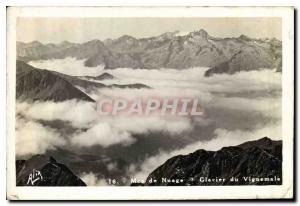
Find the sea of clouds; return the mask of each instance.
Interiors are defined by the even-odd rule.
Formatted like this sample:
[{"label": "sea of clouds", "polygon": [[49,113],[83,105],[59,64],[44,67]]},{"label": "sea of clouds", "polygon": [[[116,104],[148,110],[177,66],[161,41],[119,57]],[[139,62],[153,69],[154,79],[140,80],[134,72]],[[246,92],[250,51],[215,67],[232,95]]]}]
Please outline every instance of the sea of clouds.
[{"label": "sea of clouds", "polygon": [[[148,70],[141,69],[121,68],[106,71],[102,66],[96,67],[84,67],[84,60],[78,60],[71,58],[58,60],[34,61],[29,64],[38,68],[52,70],[66,74],[78,76],[96,76],[107,72],[117,77],[110,80],[98,81],[107,85],[114,84],[123,84],[140,83],[150,86],[152,89],[133,89],[105,88],[88,92],[83,88],[79,88],[97,101],[108,97],[133,99],[137,98],[158,97],[186,97],[199,99],[201,105],[205,111],[205,115],[196,117],[184,116],[99,116],[95,103],[72,100],[57,103],[51,102],[17,102],[16,150],[18,156],[46,153],[47,150],[53,150],[57,147],[80,148],[87,148],[98,146],[103,148],[118,147],[132,147],[139,142],[139,137],[148,134],[160,134],[160,138],[169,138],[175,145],[172,150],[164,144],[156,145],[158,149],[155,154],[140,154],[140,161],[130,163],[125,171],[127,175],[145,179],[149,173],[174,155],[190,153],[198,149],[217,150],[225,146],[237,145],[246,141],[257,139],[267,136],[273,139],[281,139],[281,73],[270,70],[239,72],[233,75],[219,74],[208,78],[203,76],[207,68],[193,68],[178,70],[165,68]],[[105,181],[92,172],[87,171],[80,176],[90,185],[104,185]],[[61,121],[66,123],[71,129],[66,132],[64,128],[49,126],[44,122]],[[176,143],[178,138],[185,139],[185,144]],[[147,141],[151,145],[151,135]]]}]

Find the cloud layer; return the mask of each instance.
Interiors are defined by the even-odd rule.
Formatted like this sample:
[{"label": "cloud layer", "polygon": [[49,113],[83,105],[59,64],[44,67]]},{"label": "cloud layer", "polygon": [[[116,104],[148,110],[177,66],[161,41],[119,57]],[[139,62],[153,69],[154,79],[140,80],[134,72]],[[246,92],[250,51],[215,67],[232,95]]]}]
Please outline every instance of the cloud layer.
[{"label": "cloud layer", "polygon": [[[134,143],[135,141],[132,135],[135,134],[144,134],[150,132],[165,132],[172,135],[179,134],[183,132],[192,131],[194,125],[192,123],[188,117],[150,116],[121,116],[117,117],[113,116],[102,116],[97,113],[96,106],[95,104],[82,101],[71,100],[57,103],[51,102],[37,102],[33,103],[21,102],[17,103],[17,113],[25,118],[23,121],[55,121],[59,120],[70,124],[74,128],[74,132],[65,139],[71,144],[78,147],[90,147],[96,145],[107,147],[112,145],[119,144],[126,146]],[[17,128],[18,134],[21,138],[28,128],[22,129]],[[43,144],[43,139],[40,139],[40,144]],[[60,135],[57,131],[54,136]],[[60,138],[56,138],[52,141],[59,139]],[[61,142],[57,142],[58,146]],[[49,148],[53,148],[50,144]],[[36,151],[39,153],[42,151]]]},{"label": "cloud layer", "polygon": [[88,186],[108,186],[108,184],[106,180],[104,179],[99,179],[94,173],[90,172],[88,173],[83,173],[80,177],[86,184]]},{"label": "cloud layer", "polygon": [[[142,83],[148,85],[152,89],[131,89],[109,88],[94,90],[87,94],[97,101],[106,98],[124,98],[130,100],[139,98],[143,99],[152,98],[176,98],[198,98],[205,114],[199,117],[177,116],[104,116],[98,115],[96,104],[87,102],[71,100],[57,103],[51,102],[17,102],[18,125],[17,129],[17,154],[22,155],[44,153],[58,146],[67,145],[64,147],[77,152],[89,152],[95,155],[99,155],[99,150],[106,154],[111,160],[107,164],[107,170],[121,170],[123,174],[139,178],[144,178],[158,166],[174,155],[189,153],[199,149],[217,150],[224,146],[230,146],[267,136],[274,139],[281,139],[281,73],[270,70],[240,72],[233,75],[221,74],[206,78],[203,74],[207,68],[192,68],[183,70],[165,69],[167,68],[148,70],[121,68],[106,71],[118,78],[110,80],[98,81],[105,84],[119,84]],[[98,75],[105,71],[102,67],[91,68],[83,66],[83,60],[68,59],[62,60],[53,60],[30,62],[34,66],[73,75]],[[102,171],[92,173],[87,170],[83,177],[89,185],[103,185],[105,181],[97,178]],[[52,121],[60,121],[60,127],[52,125]],[[120,159],[121,164],[126,164],[126,170],[116,163]],[[45,126],[42,122],[49,122]],[[86,164],[83,158],[82,165]],[[119,152],[123,152],[120,156]]]},{"label": "cloud layer", "polygon": [[85,59],[81,60],[77,60],[76,58],[68,57],[64,59],[39,60],[37,61],[31,61],[28,63],[34,67],[42,69],[50,70],[66,74],[76,76],[86,76],[84,75],[96,76],[102,73],[103,69],[103,66],[91,67],[85,67],[84,64]]},{"label": "cloud layer", "polygon": [[16,134],[16,154],[19,156],[24,156],[34,154],[41,154],[45,153],[49,149],[55,149],[56,146],[63,146],[66,142],[59,132],[54,129],[47,127],[43,126],[43,125],[33,121],[26,121],[23,119],[19,118],[17,119]]}]

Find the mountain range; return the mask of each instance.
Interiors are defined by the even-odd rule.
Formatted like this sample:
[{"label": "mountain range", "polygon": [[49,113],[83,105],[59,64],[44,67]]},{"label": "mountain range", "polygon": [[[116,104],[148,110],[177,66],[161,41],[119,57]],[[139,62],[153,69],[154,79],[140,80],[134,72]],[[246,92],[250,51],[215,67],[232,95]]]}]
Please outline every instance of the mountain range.
[{"label": "mountain range", "polygon": [[97,40],[92,40],[81,44],[64,41],[58,44],[43,44],[36,41],[27,43],[17,42],[17,59],[27,62],[33,60],[61,59],[68,57],[73,57],[79,59],[84,59],[85,66],[92,67],[103,64],[106,69],[113,69],[123,67],[147,69],[168,68],[183,69],[193,67],[210,67],[204,76],[210,76],[216,73],[225,73],[232,74],[239,71],[243,71],[256,70],[265,68],[272,69],[276,68],[278,72],[281,71],[282,57],[282,42],[274,38],[255,39],[242,35],[236,38],[216,38],[209,35],[205,30],[201,30],[192,32],[186,35],[179,35],[178,31],[172,32],[168,32],[158,36],[147,38],[135,38],[129,35],[125,35],[117,39],[107,39],[103,41]]},{"label": "mountain range", "polygon": [[[201,149],[187,155],[181,155],[175,156],[169,159],[163,164],[153,171],[148,177],[145,185],[159,186],[190,185],[277,185],[282,183],[281,179],[282,173],[282,141],[274,141],[269,138],[265,137],[261,139],[247,142],[237,146],[224,147],[217,151],[208,151]],[[278,181],[250,181],[244,177],[257,178],[267,178],[272,179],[279,178]],[[169,182],[163,182],[163,177],[170,180],[175,179],[182,179],[183,181],[179,183]],[[202,177],[202,180],[209,179],[223,179],[226,181],[218,182],[213,182],[199,181]],[[155,182],[149,183],[150,179],[159,181]],[[238,181],[230,181],[231,178],[238,179]]]}]

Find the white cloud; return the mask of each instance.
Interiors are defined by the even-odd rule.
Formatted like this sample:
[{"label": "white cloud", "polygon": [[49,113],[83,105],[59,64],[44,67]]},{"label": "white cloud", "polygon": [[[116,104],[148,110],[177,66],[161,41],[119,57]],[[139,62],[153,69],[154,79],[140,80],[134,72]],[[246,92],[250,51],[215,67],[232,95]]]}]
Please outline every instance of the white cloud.
[{"label": "white cloud", "polygon": [[94,173],[90,172],[91,173],[83,173],[80,177],[86,184],[88,186],[108,186],[108,184],[106,180],[104,179],[98,179],[96,175]]},{"label": "white cloud", "polygon": [[193,126],[188,118],[184,118],[172,119],[157,117],[111,117],[99,116],[99,120],[95,121],[93,125],[87,131],[83,132],[79,132],[74,135],[71,139],[71,143],[78,146],[89,147],[95,145],[100,145],[106,147],[116,144],[120,144],[125,146],[135,143],[135,138],[131,135],[136,134],[145,134],[151,132],[167,132],[172,135],[180,134],[184,132],[192,131]]},{"label": "white cloud", "polygon": [[251,98],[231,97],[214,97],[214,101],[211,101],[209,106],[212,108],[224,108],[236,111],[249,112],[259,112],[265,116],[266,117],[281,118],[281,107],[282,107],[281,103],[281,99],[280,97],[274,98],[270,97],[256,98],[249,99]]},{"label": "white cloud", "polygon": [[36,154],[44,154],[47,150],[55,148],[55,146],[62,146],[66,143],[63,137],[55,130],[51,128],[42,125],[36,122],[31,121],[27,121],[23,119],[17,118],[16,137],[16,152],[17,156],[22,156]]},{"label": "white cloud", "polygon": [[[37,120],[48,120],[46,121],[59,120],[70,122],[73,127],[78,130],[75,134],[71,135],[70,140],[72,144],[81,147],[89,147],[95,145],[99,145],[106,147],[116,144],[129,145],[135,142],[135,140],[132,136],[132,134],[144,134],[150,132],[167,132],[173,135],[185,132],[192,131],[193,125],[188,117],[150,116],[102,116],[97,113],[96,105],[92,103],[79,101],[71,100],[67,101],[55,103],[53,102],[37,102],[32,104],[24,102],[17,104],[17,113],[20,114],[28,119]],[[83,128],[87,130],[85,131],[79,130]]]},{"label": "white cloud", "polygon": [[113,162],[112,162],[108,164],[107,167],[108,171],[112,171],[117,168],[117,164]]},{"label": "white cloud", "polygon": [[268,69],[257,71],[246,71],[238,72],[234,75],[222,74],[215,75],[212,77],[204,77],[204,73],[208,68],[195,67],[181,70],[164,68],[158,69],[142,69],[120,68],[109,70],[104,70],[103,66],[93,67],[88,67],[84,66],[84,60],[77,60],[77,59],[69,57],[65,59],[43,60],[29,62],[30,64],[39,68],[48,69],[71,75],[79,76],[86,75],[95,76],[104,72],[108,72],[118,78],[114,79],[101,81],[102,83],[109,84],[115,83],[120,84],[143,83],[154,88],[161,89],[179,88],[192,90],[195,89],[204,92],[232,92],[255,91],[261,91],[271,89],[281,89],[281,73],[276,72],[273,70]]},{"label": "white cloud", "polygon": [[[112,70],[105,70],[101,67],[90,68],[83,65],[84,60],[78,60],[69,58],[64,60],[53,60],[29,62],[34,66],[73,75],[98,75],[105,71],[117,77],[116,79],[100,81],[105,84],[119,84],[142,83],[148,85],[152,89],[120,89],[116,88],[96,90],[89,94],[96,100],[109,97],[130,99],[154,97],[165,97],[200,98],[200,104],[209,109],[219,108],[218,112],[227,111],[223,114],[217,114],[220,116],[225,115],[233,126],[240,125],[240,119],[234,116],[257,113],[256,119],[249,115],[249,124],[260,125],[254,130],[229,130],[229,128],[216,128],[215,133],[216,138],[206,141],[195,141],[203,138],[199,135],[191,145],[178,145],[179,149],[169,152],[164,151],[164,145],[160,145],[161,152],[145,160],[140,171],[134,162],[130,167],[129,171],[132,175],[144,177],[169,158],[175,155],[189,153],[201,148],[211,150],[217,150],[224,146],[236,145],[252,139],[256,139],[266,136],[281,139],[281,126],[272,124],[272,120],[278,121],[281,117],[281,73],[270,70],[239,72],[233,75],[223,74],[215,75],[208,78],[204,77],[204,73],[207,68],[194,68],[179,70],[165,68],[149,70],[141,69],[119,68]],[[194,131],[196,125],[209,127],[213,121],[218,121],[217,117],[211,116],[195,119],[187,117],[179,117],[171,118],[167,116],[98,116],[95,103],[76,101],[71,100],[57,103],[51,102],[17,103],[17,112],[28,119],[37,120],[61,120],[70,122],[73,127],[79,130],[69,138],[70,146],[87,147],[98,145],[105,147],[118,144],[123,147],[132,144],[136,141],[134,134],[145,134],[151,132],[165,132],[177,137],[181,134]],[[99,181],[90,174],[91,182]],[[51,142],[50,147],[53,147],[55,141]],[[271,119],[268,124],[265,119]],[[202,137],[207,140],[212,137]],[[40,153],[46,149],[39,149]],[[232,117],[229,112],[233,112]],[[271,94],[275,91],[275,95]]]},{"label": "white cloud", "polygon": [[149,117],[145,117],[141,116],[143,117],[125,117],[109,118],[108,117],[106,121],[111,122],[111,124],[115,126],[117,128],[128,131],[132,133],[139,134],[144,134],[142,133],[165,131],[171,134],[179,134],[186,131],[191,131],[193,126],[192,126],[190,121],[189,118],[179,117],[174,118],[162,117],[157,116],[155,117],[147,116]]},{"label": "white cloud", "polygon": [[219,74],[208,78],[203,75],[208,68],[202,68],[196,67],[192,68],[179,70],[175,69],[168,69],[164,68],[160,69],[152,69],[150,70],[140,69],[120,68],[112,70],[104,70],[119,78],[110,80],[102,81],[104,83],[108,84],[115,83],[122,84],[137,83],[137,82],[145,84],[153,88],[160,89],[178,89],[195,90],[203,92],[229,92],[258,91],[262,91],[272,89],[281,89],[281,73],[276,72],[273,70],[268,69],[257,71],[245,71],[239,72],[233,75],[225,74]]},{"label": "white cloud", "polygon": [[189,34],[191,32],[187,31],[180,31],[176,33],[175,36],[185,36]]},{"label": "white cloud", "polygon": [[99,117],[96,112],[96,105],[90,102],[71,100],[61,102],[54,102],[50,101],[29,103],[25,102],[17,103],[17,110],[16,108],[17,113],[21,114],[27,117],[34,119],[49,120],[49,121],[54,120],[61,120],[71,122],[74,127],[78,128],[82,128],[86,127],[93,121]]},{"label": "white cloud", "polygon": [[90,128],[85,132],[81,132],[77,134],[74,135],[71,139],[71,143],[75,145],[84,147],[88,147],[96,145],[100,145],[104,147],[107,147],[116,144],[120,144],[127,145],[131,144],[135,141],[131,136],[131,134],[126,131],[122,130],[119,130],[116,128],[107,123],[98,123]]},{"label": "white cloud", "polygon": [[31,61],[27,63],[36,68],[50,70],[62,73],[75,76],[95,76],[99,75],[103,72],[104,66],[90,67],[88,67],[84,66],[84,58],[83,60],[79,60],[75,58],[69,57],[63,59],[40,60],[35,61]]}]

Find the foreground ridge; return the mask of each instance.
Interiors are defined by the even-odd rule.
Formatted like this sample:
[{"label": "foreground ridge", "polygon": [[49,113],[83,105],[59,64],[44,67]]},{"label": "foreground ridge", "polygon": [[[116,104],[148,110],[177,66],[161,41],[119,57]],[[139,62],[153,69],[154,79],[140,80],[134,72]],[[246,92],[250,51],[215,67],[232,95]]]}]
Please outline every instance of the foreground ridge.
[{"label": "foreground ridge", "polygon": [[86,184],[71,171],[66,165],[59,163],[51,156],[50,157],[43,155],[36,155],[27,160],[16,160],[16,170],[17,186],[86,186]]},{"label": "foreground ridge", "polygon": [[169,159],[163,164],[153,171],[148,177],[144,185],[162,186],[195,185],[280,185],[282,182],[281,178],[282,174],[282,141],[274,141],[269,138],[265,137],[258,140],[247,142],[237,146],[224,147],[217,151],[208,151],[201,149],[187,155],[181,155],[175,156]]}]

